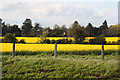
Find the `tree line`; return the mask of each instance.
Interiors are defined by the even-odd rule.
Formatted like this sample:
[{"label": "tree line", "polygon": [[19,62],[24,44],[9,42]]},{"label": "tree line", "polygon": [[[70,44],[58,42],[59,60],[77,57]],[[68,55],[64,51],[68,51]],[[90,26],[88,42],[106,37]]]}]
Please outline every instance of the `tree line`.
[{"label": "tree line", "polygon": [[14,25],[6,24],[5,22],[1,22],[0,20],[0,29],[2,29],[1,37],[2,36],[3,36],[7,34],[7,33],[11,33],[15,35],[17,37],[36,37],[40,36],[53,37],[75,37],[73,38],[77,41],[80,40],[78,41],[83,41],[84,39],[84,37],[94,37],[100,35],[116,37],[120,36],[119,32],[120,30],[120,25],[118,24],[119,25],[114,25],[108,26],[106,19],[101,26],[97,27],[94,26],[90,23],[89,22],[87,26],[82,26],[77,22],[79,21],[75,21],[68,29],[66,25],[58,26],[60,25],[56,24],[53,26],[53,30],[51,27],[46,27],[44,28],[41,26],[42,25],[36,22],[33,26],[32,24],[32,20],[27,18],[23,23],[21,27],[19,27],[19,26],[15,24]]}]

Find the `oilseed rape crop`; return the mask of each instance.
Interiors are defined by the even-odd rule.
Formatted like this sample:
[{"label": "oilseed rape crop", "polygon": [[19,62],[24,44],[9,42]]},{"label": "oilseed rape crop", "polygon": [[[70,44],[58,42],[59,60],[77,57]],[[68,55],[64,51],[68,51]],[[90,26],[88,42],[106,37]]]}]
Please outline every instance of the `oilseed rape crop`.
[{"label": "oilseed rape crop", "polygon": [[[33,44],[20,44],[16,43],[15,46],[15,50],[18,51],[54,51],[55,45],[56,44],[34,44],[37,43],[40,39],[40,37],[16,37],[18,40],[19,41],[22,39],[24,39],[26,43],[35,43]],[[101,50],[101,45],[97,45],[83,44],[57,44],[57,51],[73,51],[88,50]],[[3,52],[12,52],[13,46],[13,44],[11,43],[0,43],[0,50]],[[120,47],[119,45],[105,45],[104,48],[106,50],[118,50]],[[109,42],[114,42],[112,41],[117,42],[119,39],[120,41],[120,37],[105,37],[106,41]],[[74,38],[62,37],[47,37],[47,39],[54,40],[52,39],[56,40],[61,39],[66,39],[66,38],[74,40]],[[87,37],[86,36],[85,41],[89,41],[89,39],[93,39],[95,37]],[[0,38],[2,38],[1,36]]]},{"label": "oilseed rape crop", "polygon": [[[15,50],[18,51],[54,51],[54,49],[55,45],[53,44],[15,44]],[[101,45],[91,45],[77,44],[57,44],[57,51],[72,51],[87,50],[101,50]],[[1,50],[3,52],[12,52],[12,50],[13,44],[11,43],[0,43],[1,47],[2,45]],[[105,45],[104,48],[106,50],[118,50],[119,46],[117,45]]]},{"label": "oilseed rape crop", "polygon": [[[26,43],[36,43],[40,41],[42,39],[39,37],[16,37],[18,40],[19,41],[22,39],[24,39]],[[120,41],[120,37],[105,37],[106,41],[109,42],[114,42],[112,41],[117,42],[119,39]],[[45,39],[55,40],[62,39],[66,39],[66,38],[74,40],[74,38],[70,37],[48,37]],[[89,42],[89,39],[93,39],[95,37],[86,37],[84,42]]]},{"label": "oilseed rape crop", "polygon": [[[39,37],[16,37],[19,42],[21,39],[24,39],[26,43],[37,43],[42,39]],[[109,42],[114,42],[112,41],[117,42],[119,39],[120,41],[120,37],[105,37],[106,41]],[[74,38],[72,37],[46,37],[46,39],[55,40],[62,39],[66,39],[66,38],[74,40]],[[93,39],[95,37],[85,37],[84,43],[85,42],[89,42],[89,39]],[[1,36],[0,38],[2,38]]]}]

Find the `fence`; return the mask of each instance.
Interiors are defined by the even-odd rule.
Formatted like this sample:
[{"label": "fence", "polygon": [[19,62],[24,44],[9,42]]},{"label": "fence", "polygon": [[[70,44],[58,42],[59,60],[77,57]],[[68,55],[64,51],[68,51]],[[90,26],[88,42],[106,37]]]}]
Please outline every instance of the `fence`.
[{"label": "fence", "polygon": [[104,50],[118,50],[118,45],[88,45],[74,44],[18,44],[12,43],[14,44],[10,43],[0,43],[2,44],[2,48],[1,51],[4,52],[12,52],[13,54],[12,55],[13,59],[15,55],[15,51],[54,51],[54,56],[56,59],[57,55],[57,51],[74,51],[87,50],[85,51],[90,50],[101,50],[101,55],[102,57],[101,58],[103,61],[104,57]]},{"label": "fence", "polygon": [[103,45],[105,46],[101,45],[88,45],[74,44],[18,44],[12,43],[14,44],[8,43],[2,43],[2,50],[0,51],[5,52],[13,52],[13,58],[14,56],[15,51],[54,51],[54,57],[56,58],[57,51],[74,51],[87,50],[85,51],[90,50],[101,50],[102,60],[104,59],[104,50],[118,50],[118,45]]},{"label": "fence", "polygon": [[[101,53],[101,57],[103,61],[104,59],[104,45],[102,45]],[[54,58],[56,58],[57,48],[57,43],[55,43],[54,56]],[[13,43],[13,52],[12,56],[14,59],[15,53],[15,43]]]},{"label": "fence", "polygon": [[[60,51],[81,51],[96,50],[101,50],[101,45],[90,45],[84,44],[86,45],[80,44],[57,44],[57,50]],[[15,47],[15,51],[54,51],[55,44],[17,44],[16,42]],[[9,43],[0,43],[0,44],[2,47],[1,51],[4,52],[12,52],[13,48],[13,44]],[[118,45],[104,45],[104,50],[118,50]]]}]

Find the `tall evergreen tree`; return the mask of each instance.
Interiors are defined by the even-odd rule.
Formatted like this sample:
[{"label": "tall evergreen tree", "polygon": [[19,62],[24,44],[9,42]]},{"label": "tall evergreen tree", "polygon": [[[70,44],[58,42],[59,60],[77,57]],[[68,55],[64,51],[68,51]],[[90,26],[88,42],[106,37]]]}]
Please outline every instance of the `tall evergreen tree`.
[{"label": "tall evergreen tree", "polygon": [[95,30],[91,23],[88,23],[88,24],[86,27],[87,32],[88,30],[89,36],[95,36]]},{"label": "tall evergreen tree", "polygon": [[31,19],[28,19],[28,18],[23,22],[22,29],[22,36],[30,36],[30,33],[33,27],[32,28],[32,23]]},{"label": "tall evergreen tree", "polygon": [[[98,35],[104,34],[105,31],[106,32],[108,28],[107,22],[106,19],[100,27],[97,33],[98,33]],[[104,36],[105,36],[106,35],[104,35]]]},{"label": "tall evergreen tree", "polygon": [[108,28],[108,27],[106,19],[100,27],[100,29],[103,29],[101,30],[106,29]]}]

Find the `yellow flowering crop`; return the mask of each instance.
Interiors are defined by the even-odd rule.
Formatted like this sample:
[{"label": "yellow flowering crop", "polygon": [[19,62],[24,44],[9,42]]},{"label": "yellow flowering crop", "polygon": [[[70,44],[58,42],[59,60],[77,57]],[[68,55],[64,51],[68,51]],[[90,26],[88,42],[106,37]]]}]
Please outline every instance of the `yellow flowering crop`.
[{"label": "yellow flowering crop", "polygon": [[[18,41],[22,40],[20,39],[25,39],[25,42],[28,43],[36,43],[40,41],[40,37],[17,37]],[[106,41],[109,42],[114,42],[112,41],[117,42],[119,39],[120,41],[120,37],[105,37]],[[70,37],[72,38],[66,37],[47,37],[46,39],[54,40],[52,39],[56,40],[61,39],[66,39],[66,38],[74,40],[74,38]],[[88,39],[93,39],[95,37],[86,37],[84,42],[88,42],[90,40]]]},{"label": "yellow flowering crop", "polygon": [[[54,49],[55,45],[53,44],[15,44],[15,50],[18,51],[54,51]],[[84,50],[101,50],[101,45],[89,45],[75,44],[57,44],[57,50],[60,51],[69,51]],[[4,52],[12,52],[12,48],[13,44],[11,43],[0,43],[1,47],[1,51]],[[117,45],[105,45],[105,50],[118,50],[119,46]]]},{"label": "yellow flowering crop", "polygon": [[[42,39],[39,37],[16,37],[19,42],[21,39],[24,39],[26,43],[36,43],[40,41]],[[120,41],[120,37],[105,37],[106,41],[109,42],[114,42],[112,41],[117,42],[119,39]],[[70,37],[47,37],[46,39],[54,40],[52,39],[56,40],[61,39],[66,39],[66,38],[74,40],[74,38]],[[86,37],[84,42],[88,42],[90,40],[88,39],[93,39],[95,37]],[[0,38],[2,38],[1,36]]]}]

